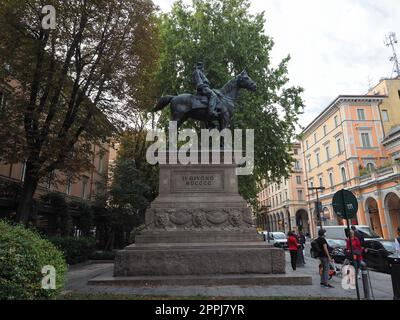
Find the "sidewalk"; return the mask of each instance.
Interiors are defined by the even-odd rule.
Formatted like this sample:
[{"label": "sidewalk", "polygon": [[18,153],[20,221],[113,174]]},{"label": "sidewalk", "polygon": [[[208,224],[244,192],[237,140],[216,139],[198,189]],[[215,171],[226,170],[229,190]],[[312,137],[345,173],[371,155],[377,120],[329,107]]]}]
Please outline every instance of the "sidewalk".
[{"label": "sidewalk", "polygon": [[[306,257],[306,266],[302,268],[298,268],[297,272],[303,274],[312,276],[313,280],[313,284],[308,286],[222,286],[215,287],[205,286],[167,286],[138,288],[91,286],[87,285],[88,280],[101,275],[112,275],[113,264],[109,263],[89,264],[79,266],[75,266],[68,272],[67,281],[66,292],[93,293],[102,293],[145,296],[164,296],[187,297],[197,296],[218,297],[284,297],[294,297],[305,298],[320,297],[333,298],[356,299],[356,294],[355,290],[345,291],[341,285],[341,278],[335,277],[331,280],[331,284],[336,287],[332,289],[321,288],[318,272],[318,260]],[[392,300],[393,295],[390,275],[374,272],[370,272],[373,289],[376,299]],[[294,274],[290,266],[288,253],[286,253],[286,270],[287,274]],[[362,298],[362,285],[360,280],[360,293]]]}]

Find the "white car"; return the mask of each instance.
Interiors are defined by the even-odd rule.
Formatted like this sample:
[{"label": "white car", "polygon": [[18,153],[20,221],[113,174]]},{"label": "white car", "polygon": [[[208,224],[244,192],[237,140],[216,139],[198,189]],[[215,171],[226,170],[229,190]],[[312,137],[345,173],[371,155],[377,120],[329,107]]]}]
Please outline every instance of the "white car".
[{"label": "white car", "polygon": [[[346,234],[346,232],[347,226],[341,225],[338,226],[322,226],[324,227],[322,228],[326,230],[325,237],[331,239],[347,239]],[[358,231],[363,235],[366,240],[371,239],[379,240],[383,240],[383,238],[376,234],[369,226],[365,225],[354,225],[357,230]],[[320,227],[317,227],[317,232],[319,228]]]},{"label": "white car", "polygon": [[274,232],[262,231],[263,234],[266,242],[272,244],[276,247],[286,249],[284,250],[288,249],[287,238],[284,232]]}]

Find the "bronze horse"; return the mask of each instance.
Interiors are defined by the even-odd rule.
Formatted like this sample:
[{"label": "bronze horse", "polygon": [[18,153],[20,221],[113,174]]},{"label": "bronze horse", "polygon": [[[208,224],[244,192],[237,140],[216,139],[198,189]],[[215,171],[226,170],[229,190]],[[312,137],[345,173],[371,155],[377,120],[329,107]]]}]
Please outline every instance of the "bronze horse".
[{"label": "bronze horse", "polygon": [[183,122],[190,118],[204,122],[206,128],[213,128],[212,124],[214,120],[219,120],[219,130],[229,128],[234,111],[234,106],[238,96],[240,89],[246,89],[254,92],[257,88],[256,84],[248,75],[246,69],[237,76],[229,81],[220,89],[214,91],[218,94],[217,110],[219,114],[219,118],[211,117],[208,112],[208,102],[206,97],[189,94],[183,94],[176,96],[168,95],[161,97],[154,109],[153,112],[159,111],[166,107],[169,103],[171,110],[171,121],[177,121],[178,128],[181,126]]}]

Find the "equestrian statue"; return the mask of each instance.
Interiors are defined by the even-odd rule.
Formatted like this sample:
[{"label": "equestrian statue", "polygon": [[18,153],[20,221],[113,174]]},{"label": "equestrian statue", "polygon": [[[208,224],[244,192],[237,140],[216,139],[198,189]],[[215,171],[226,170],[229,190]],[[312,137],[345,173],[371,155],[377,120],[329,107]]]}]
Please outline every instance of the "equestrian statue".
[{"label": "equestrian statue", "polygon": [[204,66],[202,62],[198,62],[196,68],[193,73],[193,81],[197,91],[197,95],[187,94],[183,94],[176,96],[168,95],[161,97],[152,112],[156,112],[161,110],[170,104],[171,114],[171,121],[177,121],[178,128],[189,118],[203,122],[206,128],[210,129],[215,127],[213,123],[218,120],[218,129],[222,130],[230,127],[231,122],[234,112],[234,108],[240,89],[246,89],[254,92],[257,88],[256,84],[249,76],[245,69],[238,75],[229,81],[219,90],[211,89],[211,84],[204,73]]}]

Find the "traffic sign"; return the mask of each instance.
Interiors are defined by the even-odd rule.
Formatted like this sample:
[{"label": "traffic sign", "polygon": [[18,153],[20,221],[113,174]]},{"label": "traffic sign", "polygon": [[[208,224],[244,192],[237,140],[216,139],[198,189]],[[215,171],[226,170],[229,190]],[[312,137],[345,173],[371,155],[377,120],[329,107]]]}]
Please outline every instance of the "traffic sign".
[{"label": "traffic sign", "polygon": [[336,214],[340,217],[344,219],[352,219],[357,217],[358,206],[358,202],[356,198],[353,193],[347,190],[342,189],[334,194],[332,204],[334,210]]}]

